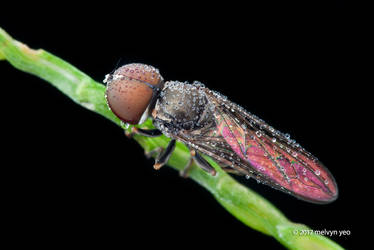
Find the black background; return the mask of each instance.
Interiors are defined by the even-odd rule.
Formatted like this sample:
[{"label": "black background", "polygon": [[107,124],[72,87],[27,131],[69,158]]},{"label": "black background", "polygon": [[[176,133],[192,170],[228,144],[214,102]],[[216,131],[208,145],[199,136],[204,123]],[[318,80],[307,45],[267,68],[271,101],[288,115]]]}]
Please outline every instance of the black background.
[{"label": "black background", "polygon": [[[346,135],[352,124],[348,117],[355,112],[350,102],[355,95],[355,90],[348,86],[351,76],[350,12],[343,1],[322,4],[270,5],[249,7],[224,4],[204,7],[200,5],[184,4],[165,6],[142,4],[107,5],[98,12],[90,10],[90,6],[79,10],[72,6],[64,6],[59,13],[41,10],[23,15],[10,15],[1,25],[10,35],[34,48],[42,48],[66,60],[99,82],[119,64],[139,62],[157,66],[165,79],[185,81],[199,80],[212,89],[219,91],[283,132],[287,132],[302,145],[318,157],[333,173],[339,185],[340,195],[338,200],[328,205],[309,204],[255,182],[239,179],[271,201],[292,221],[306,224],[316,230],[350,230],[351,236],[331,237],[344,247],[351,247],[357,234],[356,219],[352,209],[355,205],[355,186],[352,181],[352,157]],[[280,247],[276,241],[243,225],[223,209],[208,192],[191,180],[180,178],[177,172],[168,168],[156,172],[152,167],[153,161],[145,158],[141,147],[124,136],[120,128],[96,114],[78,106],[41,79],[18,71],[6,62],[0,62],[3,103],[3,142],[4,198],[5,216],[9,220],[8,231],[20,236],[14,240],[15,245],[20,242],[57,245],[117,245],[125,247],[131,243],[140,246],[149,243],[159,247],[219,247],[227,244],[231,247]]]}]

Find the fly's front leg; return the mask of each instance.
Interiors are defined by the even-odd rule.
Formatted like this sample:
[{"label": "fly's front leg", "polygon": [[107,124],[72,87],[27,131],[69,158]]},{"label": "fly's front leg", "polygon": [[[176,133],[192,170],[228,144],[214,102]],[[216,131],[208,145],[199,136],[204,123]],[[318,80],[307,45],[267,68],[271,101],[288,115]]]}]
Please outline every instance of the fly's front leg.
[{"label": "fly's front leg", "polygon": [[185,167],[180,173],[181,176],[186,178],[187,176],[188,178],[188,173],[190,170],[193,162],[194,162],[201,168],[205,171],[209,173],[214,176],[216,175],[216,170],[211,166],[209,162],[208,162],[198,153],[194,150],[193,149],[189,151],[191,155],[189,162],[188,162]]},{"label": "fly's front leg", "polygon": [[[162,135],[162,133],[160,130],[156,129],[149,129],[149,130],[133,127],[132,127],[130,132],[129,133],[126,129],[125,134],[125,135],[130,138],[132,138],[133,135],[136,134],[148,137],[157,137]],[[156,148],[156,149],[149,152],[144,152],[146,157],[149,158],[156,152],[158,156],[159,155],[160,155],[163,149],[160,147],[161,148]]]},{"label": "fly's front leg", "polygon": [[[162,133],[160,130],[156,129],[149,129],[149,130],[133,127],[132,127],[130,132],[126,131],[125,130],[125,135],[130,138],[132,138],[133,135],[136,134],[148,137],[157,137],[162,135]],[[164,150],[160,147],[148,152],[145,151],[144,153],[147,158],[150,158],[156,152],[158,157],[162,152]]]},{"label": "fly's front leg", "polygon": [[[169,143],[166,149],[165,150],[161,147],[159,147],[151,151],[147,152],[145,152],[146,157],[148,158],[152,156],[155,152],[157,154],[155,162],[154,167],[157,170],[167,163],[167,162],[175,148],[175,142],[176,142],[173,138]],[[126,137],[127,135],[130,139],[134,133],[135,134],[136,134],[148,137],[157,137],[162,135],[161,131],[157,129],[149,129],[149,130],[133,127],[132,127],[130,132],[125,131]]]},{"label": "fly's front leg", "polygon": [[125,131],[125,135],[130,138],[133,136],[131,135],[137,134],[148,137],[157,137],[162,135],[162,132],[160,130],[156,129],[149,129],[149,130],[133,127],[131,128],[131,132]]}]

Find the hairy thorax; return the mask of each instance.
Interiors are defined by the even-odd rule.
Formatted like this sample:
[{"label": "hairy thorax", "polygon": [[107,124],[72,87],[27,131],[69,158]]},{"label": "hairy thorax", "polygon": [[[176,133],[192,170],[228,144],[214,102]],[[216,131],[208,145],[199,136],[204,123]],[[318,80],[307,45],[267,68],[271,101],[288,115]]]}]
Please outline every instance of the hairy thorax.
[{"label": "hairy thorax", "polygon": [[168,136],[172,137],[173,134],[177,134],[181,130],[186,130],[191,131],[199,129],[212,123],[213,119],[211,119],[211,113],[209,109],[209,104],[203,89],[204,87],[200,82],[194,82],[193,84],[171,81],[173,82],[166,82],[164,87],[156,104],[153,114],[154,122],[155,126]]}]

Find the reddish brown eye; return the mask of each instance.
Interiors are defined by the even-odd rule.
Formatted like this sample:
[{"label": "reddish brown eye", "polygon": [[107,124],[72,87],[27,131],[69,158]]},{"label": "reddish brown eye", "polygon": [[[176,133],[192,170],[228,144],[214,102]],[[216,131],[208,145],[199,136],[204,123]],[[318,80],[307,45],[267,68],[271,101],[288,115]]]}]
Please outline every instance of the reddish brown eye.
[{"label": "reddish brown eye", "polygon": [[107,102],[112,111],[123,121],[130,124],[137,124],[150,103],[152,97],[153,91],[150,85],[154,86],[158,85],[162,82],[162,78],[157,69],[153,67],[142,64],[127,64],[117,69],[113,74],[109,76],[106,93]]}]

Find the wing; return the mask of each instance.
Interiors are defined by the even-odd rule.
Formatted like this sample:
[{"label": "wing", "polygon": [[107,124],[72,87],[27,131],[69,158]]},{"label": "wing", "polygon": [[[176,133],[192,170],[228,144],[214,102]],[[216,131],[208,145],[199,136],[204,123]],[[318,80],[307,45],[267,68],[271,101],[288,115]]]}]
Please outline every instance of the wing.
[{"label": "wing", "polygon": [[276,130],[254,115],[249,113],[238,105],[231,102],[225,97],[216,92],[204,88],[209,105],[209,109],[214,117],[214,121],[211,125],[195,131],[181,133],[178,138],[198,150],[210,156],[223,166],[225,170],[253,177],[258,181],[307,201],[317,203],[327,203],[336,199],[338,195],[337,185],[332,175],[324,165],[287,135]]}]

